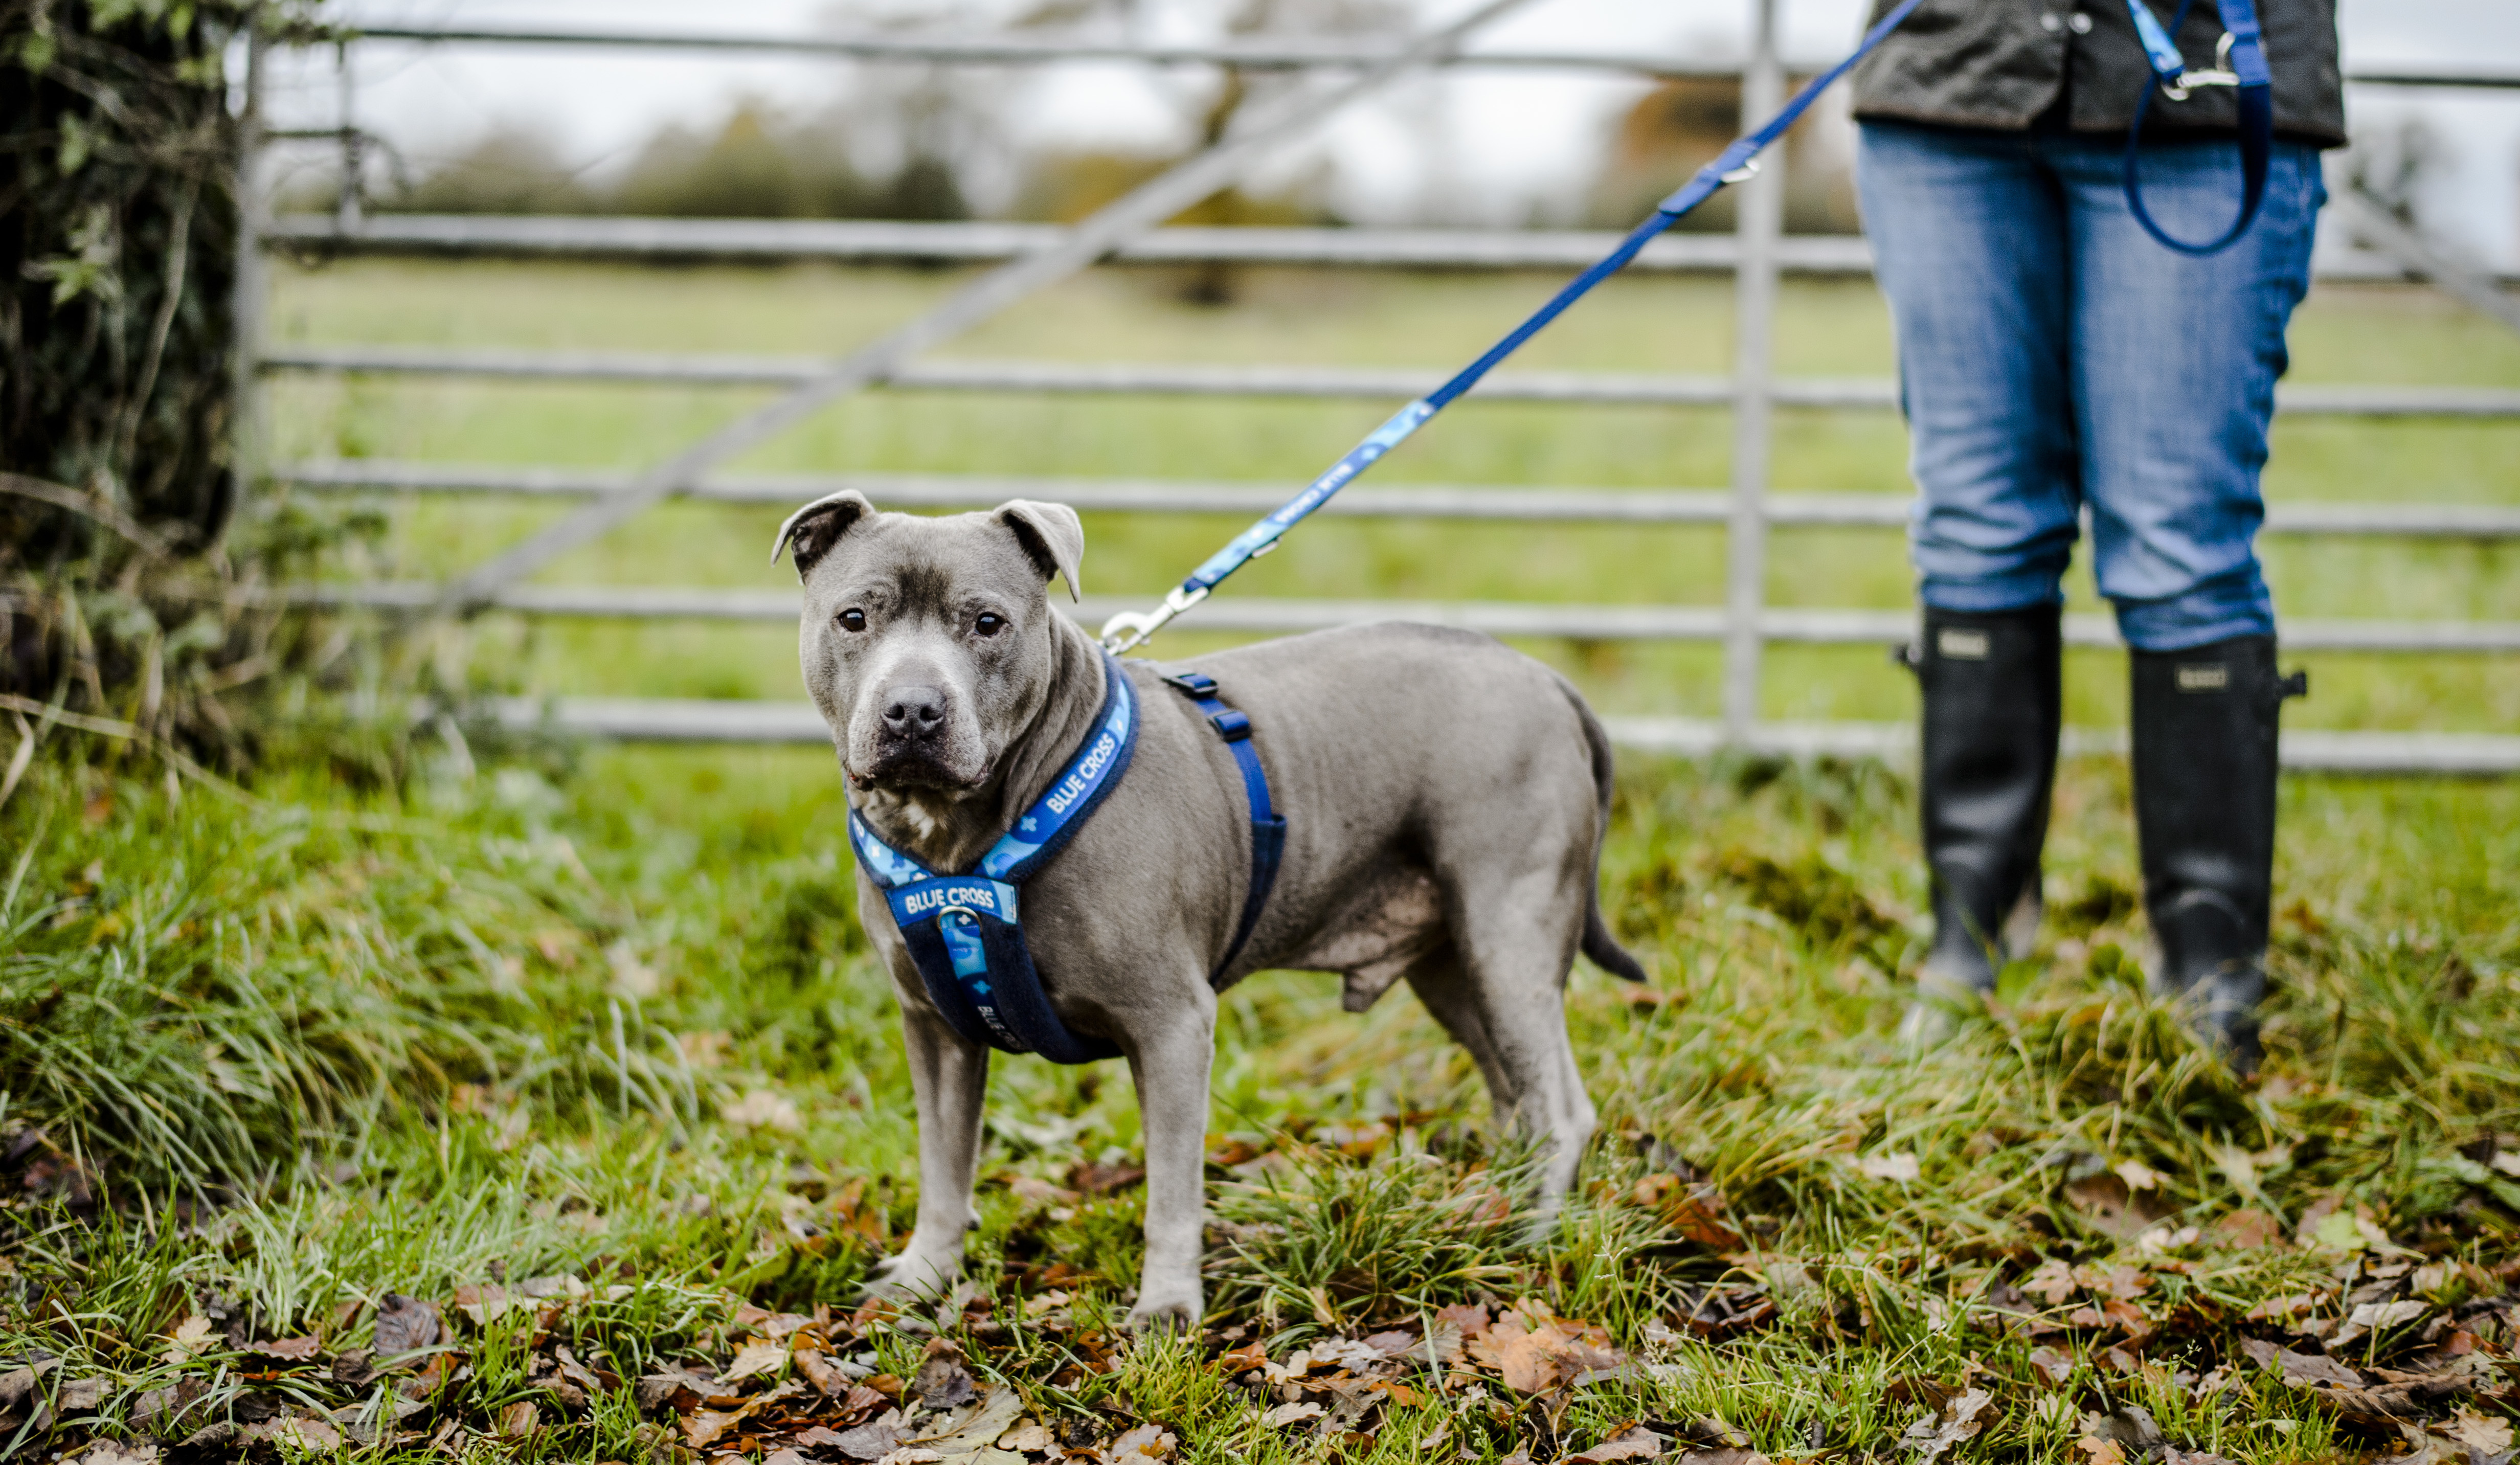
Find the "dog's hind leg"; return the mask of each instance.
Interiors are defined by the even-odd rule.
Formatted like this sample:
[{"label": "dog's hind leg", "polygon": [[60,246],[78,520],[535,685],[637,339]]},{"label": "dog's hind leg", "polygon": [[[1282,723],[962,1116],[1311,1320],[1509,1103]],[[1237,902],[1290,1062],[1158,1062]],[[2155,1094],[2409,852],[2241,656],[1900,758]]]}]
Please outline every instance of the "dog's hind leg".
[{"label": "dog's hind leg", "polygon": [[1488,1030],[1486,1013],[1455,949],[1448,943],[1420,956],[1407,968],[1403,976],[1422,1005],[1473,1059],[1490,1093],[1496,1123],[1503,1128],[1517,1124],[1521,1090],[1516,1073],[1504,1065]]},{"label": "dog's hind leg", "polygon": [[903,1006],[905,1045],[915,1093],[922,1186],[915,1229],[905,1250],[884,1262],[867,1289],[872,1296],[893,1300],[940,1296],[952,1287],[960,1271],[966,1235],[979,1223],[972,1200],[980,1143],[989,1050],[968,1043],[930,1011]]},{"label": "dog's hind leg", "polygon": [[1407,980],[1429,1011],[1470,1053],[1488,1084],[1499,1124],[1508,1125],[1538,1147],[1541,1167],[1534,1221],[1536,1234],[1552,1229],[1562,1198],[1571,1184],[1597,1122],[1566,1034],[1562,998],[1563,960],[1556,960],[1545,923],[1493,911],[1490,917],[1464,917],[1474,956],[1463,958],[1461,943],[1437,950],[1412,967]]}]

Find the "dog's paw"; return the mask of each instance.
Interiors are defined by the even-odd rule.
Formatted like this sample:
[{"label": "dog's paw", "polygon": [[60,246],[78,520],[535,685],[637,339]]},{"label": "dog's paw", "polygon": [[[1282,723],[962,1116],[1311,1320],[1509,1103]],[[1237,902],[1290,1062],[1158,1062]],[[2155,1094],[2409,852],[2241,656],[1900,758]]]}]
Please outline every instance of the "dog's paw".
[{"label": "dog's paw", "polygon": [[863,1289],[864,1300],[902,1304],[941,1297],[949,1293],[958,1278],[961,1264],[958,1256],[939,1257],[919,1247],[914,1237],[913,1244],[901,1254],[883,1259],[873,1269]]},{"label": "dog's paw", "polygon": [[1203,1315],[1202,1300],[1197,1288],[1193,1286],[1187,1289],[1169,1288],[1146,1292],[1127,1315],[1126,1326],[1130,1331],[1140,1334],[1188,1334],[1195,1332]]}]

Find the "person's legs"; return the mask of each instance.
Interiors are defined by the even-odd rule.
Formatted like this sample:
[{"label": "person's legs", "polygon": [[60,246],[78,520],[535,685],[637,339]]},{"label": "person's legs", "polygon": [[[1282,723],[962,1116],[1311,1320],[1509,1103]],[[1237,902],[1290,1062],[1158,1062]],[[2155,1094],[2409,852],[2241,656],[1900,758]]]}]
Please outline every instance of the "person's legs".
[{"label": "person's legs", "polygon": [[[2092,508],[2095,574],[2131,647],[2136,798],[2147,909],[2162,954],[2155,987],[2192,999],[2203,1027],[2242,1068],[2253,1066],[2271,897],[2278,707],[2288,688],[2275,672],[2272,606],[2254,550],[2275,380],[2287,366],[2284,326],[2308,288],[2313,226],[2323,196],[2314,150],[2278,145],[2258,221],[2230,249],[2201,259],[2165,249],[2140,231],[2124,200],[2116,146],[2054,139],[2048,144],[2072,200],[2074,377],[2085,487]],[[2176,236],[2200,238],[2228,223],[2240,196],[2236,148],[2225,142],[2147,147],[2141,162],[2147,207]]]},{"label": "person's legs", "polygon": [[[1892,310],[1918,499],[1911,540],[1924,604],[1922,641],[1910,653],[1922,689],[1921,827],[1933,883],[1937,938],[1918,978],[1921,994],[1947,1001],[1972,1001],[1994,987],[1997,961],[2025,951],[2039,911],[2039,870],[2058,736],[2058,585],[2078,531],[2079,459],[2070,410],[2064,200],[2025,137],[1866,124],[1860,146],[1857,177],[1879,282]],[[1910,1029],[1919,1037],[1940,1024],[1931,1008],[1919,1006]]]}]

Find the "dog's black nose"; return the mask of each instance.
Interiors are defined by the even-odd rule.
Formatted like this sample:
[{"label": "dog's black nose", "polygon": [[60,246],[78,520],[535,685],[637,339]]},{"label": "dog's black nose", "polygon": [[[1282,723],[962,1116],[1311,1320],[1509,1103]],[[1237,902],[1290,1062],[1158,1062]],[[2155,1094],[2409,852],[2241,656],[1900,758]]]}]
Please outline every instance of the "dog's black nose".
[{"label": "dog's black nose", "polygon": [[883,720],[888,730],[900,735],[917,735],[934,731],[945,719],[944,693],[935,688],[922,686],[910,686],[893,688],[884,711]]}]

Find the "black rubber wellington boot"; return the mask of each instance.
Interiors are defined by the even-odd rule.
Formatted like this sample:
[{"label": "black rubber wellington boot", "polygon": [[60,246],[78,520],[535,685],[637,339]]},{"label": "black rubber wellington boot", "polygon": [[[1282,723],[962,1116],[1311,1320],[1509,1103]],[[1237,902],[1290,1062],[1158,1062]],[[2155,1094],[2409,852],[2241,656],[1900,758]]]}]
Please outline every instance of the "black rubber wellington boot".
[{"label": "black rubber wellington boot", "polygon": [[2185,998],[2199,1034],[2220,1048],[2235,1072],[2252,1073],[2260,1058],[2257,1010],[2266,987],[2263,961],[2269,932],[2277,772],[2277,724],[2281,700],[2307,691],[2305,675],[2278,676],[2273,638],[2254,635],[2177,652],[2132,654],[2133,772],[2146,909],[2161,954],[2152,982],[2158,996]]},{"label": "black rubber wellington boot", "polygon": [[1931,876],[1936,940],[1917,976],[1919,1000],[1902,1030],[1911,1040],[1931,1041],[1948,1032],[1951,1008],[1973,1008],[1994,989],[2000,964],[2027,953],[2041,913],[2041,852],[2047,830],[2060,726],[2060,607],[2046,605],[2002,612],[1925,611],[1921,643],[1907,653],[1923,691],[1921,768],[1922,834]]}]

